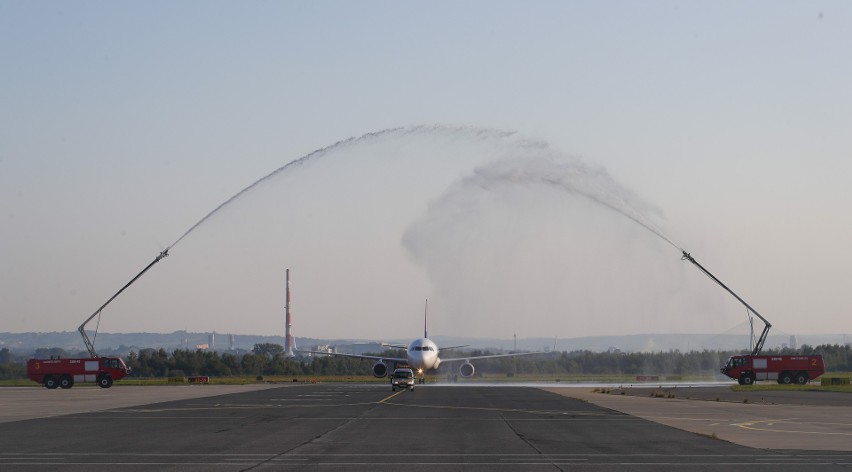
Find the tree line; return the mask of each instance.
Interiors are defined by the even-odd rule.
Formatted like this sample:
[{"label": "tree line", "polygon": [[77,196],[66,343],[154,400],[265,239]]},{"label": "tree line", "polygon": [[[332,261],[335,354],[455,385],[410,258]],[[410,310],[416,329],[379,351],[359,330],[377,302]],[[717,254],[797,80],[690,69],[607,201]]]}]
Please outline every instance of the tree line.
[{"label": "tree line", "polygon": [[[342,357],[321,356],[289,358],[285,356],[283,347],[277,344],[266,343],[255,345],[251,351],[238,353],[201,350],[188,350],[142,349],[123,357],[135,377],[179,377],[197,375],[220,377],[237,376],[290,376],[297,377],[332,375],[369,375],[374,361]],[[568,352],[555,352],[534,356],[525,356],[480,360],[475,362],[476,374],[549,374],[638,375],[707,375],[716,373],[728,357],[744,352],[702,350],[686,352],[675,351],[642,353],[600,352],[580,350]],[[799,350],[773,349],[763,351],[764,355],[823,354],[827,372],[852,372],[852,348],[848,345],[822,345],[814,347],[803,345]],[[0,380],[26,378],[26,359],[32,357],[42,358],[57,357],[86,357],[76,353],[70,354],[61,349],[39,349],[30,356],[17,356],[4,347],[0,352]],[[441,367],[437,375],[452,375],[457,374],[458,362]],[[406,353],[401,350],[389,350],[373,355],[404,358]],[[489,355],[490,351],[474,350],[469,355]]]}]

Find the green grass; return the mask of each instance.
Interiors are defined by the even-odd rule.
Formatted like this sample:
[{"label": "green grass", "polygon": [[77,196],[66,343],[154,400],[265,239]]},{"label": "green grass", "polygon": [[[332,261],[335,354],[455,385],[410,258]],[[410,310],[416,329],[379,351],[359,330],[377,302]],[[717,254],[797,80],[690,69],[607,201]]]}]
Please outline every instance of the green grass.
[{"label": "green grass", "polygon": [[[475,381],[496,382],[553,382],[582,383],[645,384],[652,385],[656,383],[675,381],[682,382],[709,381],[715,380],[714,376],[688,375],[668,376],[659,374],[659,380],[640,382],[636,380],[637,375],[617,374],[516,374],[512,376],[505,374],[487,374],[463,380],[467,382]],[[428,377],[440,381],[446,381],[446,376],[437,375]]]},{"label": "green grass", "polygon": [[15,379],[13,380],[0,380],[0,387],[12,387],[29,386],[33,386],[37,384],[27,379]]},{"label": "green grass", "polygon": [[750,386],[733,385],[730,390],[737,392],[775,391],[810,391],[833,392],[852,393],[852,385],[834,385],[822,386],[819,382],[802,385],[782,385],[772,382],[767,381],[764,383],[756,383]]},{"label": "green grass", "polygon": [[[563,382],[567,383],[588,382],[617,384],[622,383],[635,383],[635,376],[629,375],[535,374],[516,374],[510,377],[505,374],[487,374],[475,376],[471,378],[458,378],[459,382],[475,383],[480,382],[503,382],[507,383],[528,382]],[[383,384],[388,382],[388,378],[376,378],[371,375],[343,375],[312,375],[310,376],[263,376],[262,380],[257,380],[257,376],[229,377],[210,377],[208,383],[218,385],[242,385],[260,383],[305,383],[324,382],[374,383]],[[118,381],[113,385],[183,385],[184,381],[171,381],[167,378],[151,378],[127,377]],[[26,379],[0,381],[0,386],[35,386],[36,383]],[[427,375],[427,382],[447,382],[447,377],[443,375]]]},{"label": "green grass", "polygon": [[852,377],[852,373],[848,372],[828,372],[819,378],[804,385],[782,385],[778,384],[774,381],[760,381],[750,386],[735,385],[731,387],[732,391],[740,392],[759,391],[810,391],[833,392],[852,393],[852,385],[821,385],[821,378],[848,378]]},{"label": "green grass", "polygon": [[[517,374],[510,376],[503,374],[485,374],[466,379],[459,378],[459,382],[471,383],[484,382],[503,382],[507,383],[530,382],[592,383],[625,384],[637,384],[635,375],[533,374]],[[263,380],[257,380],[257,376],[231,377],[210,377],[209,383],[215,385],[244,385],[262,383],[311,383],[320,382],[325,383],[338,382],[383,384],[388,382],[388,378],[376,378],[370,375],[352,376],[327,376],[316,375],[312,376],[263,376]],[[739,392],[772,391],[818,391],[852,393],[852,385],[841,385],[821,386],[818,380],[805,385],[782,385],[768,381],[759,382],[751,386],[732,385],[731,390]],[[115,386],[166,385],[187,385],[182,380],[177,382],[164,378],[149,378],[129,377],[115,382]],[[16,379],[14,380],[0,380],[0,387],[38,386],[28,379]],[[427,382],[446,382],[448,378],[444,375],[427,375]],[[716,379],[700,376],[682,376],[681,380],[686,382]],[[852,373],[827,373],[824,377],[851,377]],[[666,381],[666,376],[660,376],[660,382]],[[651,387],[655,382],[644,382]]]},{"label": "green grass", "polygon": [[[511,376],[504,374],[490,374],[476,375],[470,378],[465,378],[459,377],[459,382],[503,382],[507,383],[524,382],[564,382],[568,383],[585,382],[618,383],[632,382],[635,381],[635,376],[616,375],[598,375],[566,374],[515,374]],[[426,377],[437,381],[447,381],[446,375],[435,375]]]},{"label": "green grass", "polygon": [[[322,382],[326,383],[330,382],[373,383],[377,382],[384,383],[388,381],[387,379],[378,379],[372,376],[263,376],[261,381],[254,376],[244,376],[242,377],[209,377],[209,384],[214,385],[241,385],[271,383],[297,383],[301,384]],[[181,378],[171,380],[164,378],[126,378],[116,382],[116,385],[183,385],[184,383]]]},{"label": "green grass", "polygon": [[[389,381],[385,378],[380,379],[372,376],[264,376],[262,381],[253,376],[248,377],[209,377],[209,385],[242,385],[268,383],[310,383],[321,382],[384,383]],[[172,379],[159,377],[151,378],[127,377],[115,382],[114,386],[144,386],[167,385],[189,385],[181,378]],[[36,382],[26,379],[16,379],[14,380],[0,380],[0,387],[18,387],[23,386],[28,387],[37,386]]]}]

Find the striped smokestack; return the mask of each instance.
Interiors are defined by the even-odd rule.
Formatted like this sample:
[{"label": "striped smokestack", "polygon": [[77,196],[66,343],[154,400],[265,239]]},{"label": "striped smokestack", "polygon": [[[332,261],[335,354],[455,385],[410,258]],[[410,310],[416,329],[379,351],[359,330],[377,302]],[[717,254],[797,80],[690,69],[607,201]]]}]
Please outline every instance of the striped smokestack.
[{"label": "striped smokestack", "polygon": [[285,356],[291,357],[294,355],[293,350],[293,338],[291,332],[292,322],[290,304],[291,304],[290,285],[290,273],[289,269],[286,269],[286,294],[285,317]]}]

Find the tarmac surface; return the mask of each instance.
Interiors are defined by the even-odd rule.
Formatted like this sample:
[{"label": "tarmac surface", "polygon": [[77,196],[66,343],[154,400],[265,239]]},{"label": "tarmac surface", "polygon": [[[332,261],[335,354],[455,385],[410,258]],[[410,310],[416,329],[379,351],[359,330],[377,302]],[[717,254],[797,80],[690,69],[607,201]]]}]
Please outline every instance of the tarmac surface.
[{"label": "tarmac surface", "polygon": [[[729,441],[721,430],[715,439],[711,433],[698,434],[663,424],[669,418],[695,425],[687,414],[703,415],[707,425],[724,423],[753,437],[817,436],[821,434],[777,433],[762,417],[789,418],[790,406],[672,399],[595,393],[586,388],[554,388],[418,385],[415,390],[392,393],[386,384],[311,384],[307,385],[222,387],[218,386],[118,387],[104,390],[90,387],[48,391],[42,388],[0,388],[0,470],[218,470],[229,471],[290,469],[295,470],[581,470],[604,471],[641,470],[852,470],[852,452],[848,452],[852,437],[846,406],[796,406],[802,408],[833,409],[837,425],[821,432],[824,437],[838,436],[847,448],[824,452],[810,447],[789,448],[746,447]],[[749,410],[718,413],[707,409],[719,404],[735,407],[761,407],[768,411]],[[654,422],[636,415],[655,417]]]},{"label": "tarmac surface", "polygon": [[841,393],[805,391],[768,391],[734,392],[725,387],[709,388],[647,388],[609,389],[607,394],[581,389],[545,389],[552,392],[592,402],[597,405],[637,417],[714,438],[759,449],[827,451],[852,453],[852,395]]}]

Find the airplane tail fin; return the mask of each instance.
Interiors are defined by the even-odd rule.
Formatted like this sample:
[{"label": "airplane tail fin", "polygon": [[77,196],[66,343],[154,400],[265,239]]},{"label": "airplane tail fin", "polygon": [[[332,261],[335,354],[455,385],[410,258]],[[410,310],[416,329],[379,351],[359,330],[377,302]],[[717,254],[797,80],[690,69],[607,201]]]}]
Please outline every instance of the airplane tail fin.
[{"label": "airplane tail fin", "polygon": [[426,299],[424,311],[424,338],[428,338],[428,299]]}]

